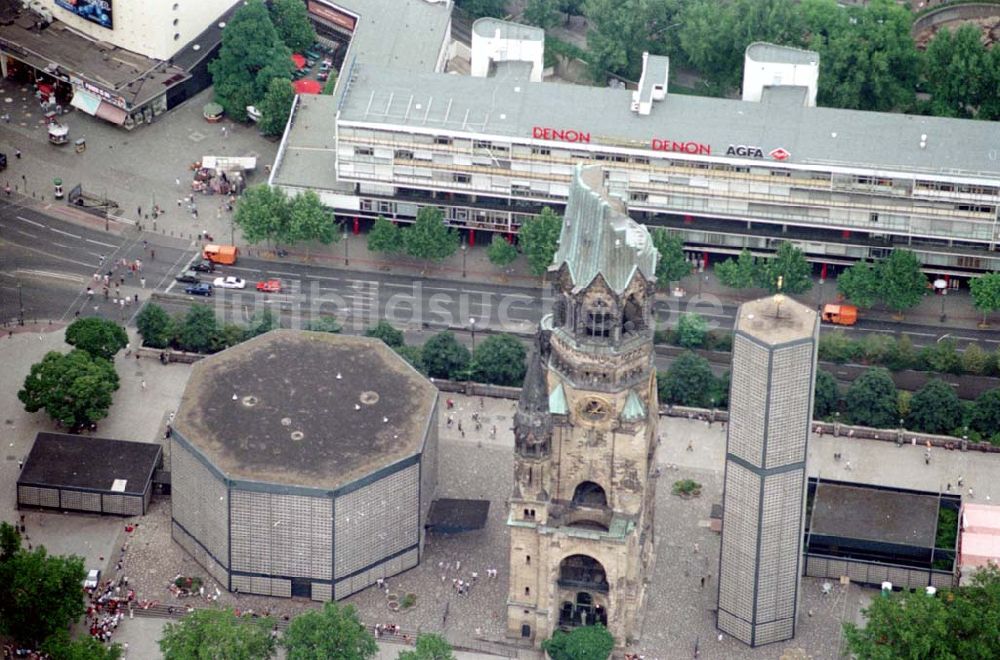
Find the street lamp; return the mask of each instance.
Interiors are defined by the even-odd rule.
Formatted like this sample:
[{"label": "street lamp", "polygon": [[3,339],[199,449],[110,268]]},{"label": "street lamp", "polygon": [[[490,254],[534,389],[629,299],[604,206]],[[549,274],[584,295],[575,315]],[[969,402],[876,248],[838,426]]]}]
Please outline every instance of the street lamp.
[{"label": "street lamp", "polygon": [[348,267],[349,263],[348,240],[349,236],[347,228],[345,223],[343,236],[344,244],[344,265]]},{"label": "street lamp", "polygon": [[462,277],[465,278],[467,277],[466,263],[467,249],[467,245],[463,243],[461,247],[462,255],[462,262],[463,266],[462,271]]},{"label": "street lamp", "polygon": [[940,322],[942,323],[946,322],[947,318],[945,311],[945,298],[947,291],[948,284],[946,280],[939,278],[934,280],[933,285],[934,288],[941,297],[941,301]]},{"label": "street lamp", "polygon": [[469,320],[471,330],[472,346],[472,355],[474,358],[475,348],[475,341],[476,319],[471,317]]},{"label": "street lamp", "polygon": [[19,320],[18,322],[19,326],[24,326],[24,310],[22,292],[22,285],[19,279],[17,282],[18,299],[19,303]]}]

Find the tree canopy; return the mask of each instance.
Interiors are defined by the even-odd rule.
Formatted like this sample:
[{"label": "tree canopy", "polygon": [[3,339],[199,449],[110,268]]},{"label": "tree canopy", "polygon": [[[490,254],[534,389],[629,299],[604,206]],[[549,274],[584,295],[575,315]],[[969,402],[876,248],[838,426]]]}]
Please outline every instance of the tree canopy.
[{"label": "tree canopy", "polygon": [[974,306],[983,313],[983,323],[985,324],[989,313],[1000,310],[1000,273],[992,272],[971,279],[969,284]]},{"label": "tree canopy", "polygon": [[745,288],[752,288],[758,286],[760,267],[757,260],[748,249],[744,248],[735,260],[731,258],[716,264],[714,268],[715,273],[721,283],[725,286],[738,289]]},{"label": "tree canopy", "polygon": [[848,301],[859,307],[870,307],[878,300],[881,286],[881,279],[876,265],[870,262],[865,261],[856,263],[844,270],[837,278],[837,289]]},{"label": "tree canopy", "polygon": [[173,336],[174,330],[172,319],[162,307],[152,302],[147,302],[136,318],[137,329],[143,339],[144,345],[154,348],[164,348],[168,347]]},{"label": "tree canopy", "polygon": [[586,626],[573,628],[569,633],[557,630],[552,637],[542,642],[542,647],[553,660],[607,660],[614,648],[614,639],[610,632],[601,624]]},{"label": "tree canopy", "polygon": [[277,136],[283,133],[288,120],[295,97],[295,92],[290,79],[277,77],[270,80],[265,94],[258,107],[261,117],[258,123],[258,127],[262,134],[268,136]]},{"label": "tree canopy", "polygon": [[534,275],[539,276],[544,274],[552,263],[558,246],[562,225],[562,217],[546,206],[538,216],[527,220],[521,225],[519,236],[521,248],[527,259],[530,272]]},{"label": "tree canopy", "polygon": [[435,261],[441,261],[455,253],[459,246],[459,235],[456,230],[446,225],[444,221],[443,212],[438,207],[422,207],[418,212],[415,222],[402,231],[402,244],[407,254],[413,257]]},{"label": "tree canopy", "polygon": [[899,421],[898,408],[898,393],[894,382],[887,369],[880,367],[871,367],[851,383],[846,395],[846,406],[851,422],[858,424],[878,428],[895,428]]},{"label": "tree canopy", "polygon": [[316,33],[308,14],[306,4],[300,0],[271,0],[270,15],[271,21],[280,40],[291,52],[301,52],[310,48],[316,40]]},{"label": "tree canopy", "polygon": [[1000,433],[1000,387],[983,393],[975,400],[971,415],[970,426],[977,431],[989,437]]},{"label": "tree canopy", "polygon": [[996,615],[1000,608],[1000,571],[994,566],[978,569],[970,584],[959,588],[939,590],[935,596],[928,596],[921,590],[896,592],[884,598],[873,598],[868,608],[862,611],[867,619],[864,628],[848,622],[843,625],[849,654],[854,657],[876,660],[912,659],[987,660],[1000,657],[1000,618]]},{"label": "tree canopy", "polygon": [[671,282],[678,281],[691,274],[692,269],[691,265],[687,260],[683,248],[683,239],[678,235],[667,232],[663,227],[653,229],[652,236],[653,243],[659,253],[659,257],[656,268],[657,285],[661,288],[668,288]]},{"label": "tree canopy", "polygon": [[666,373],[658,372],[657,377],[659,397],[662,402],[689,406],[706,407],[712,406],[711,395],[715,379],[707,360],[690,351],[686,351],[673,360]]},{"label": "tree canopy", "polygon": [[75,623],[85,612],[82,589],[82,583],[86,575],[82,558],[74,556],[51,556],[42,545],[30,551],[20,547],[20,537],[9,532],[12,527],[4,521],[0,534],[6,546],[16,538],[17,548],[10,554],[11,547],[4,547],[5,558],[0,563],[0,632],[28,645],[37,644]]},{"label": "tree canopy", "polygon": [[774,293],[780,290],[788,294],[797,295],[808,291],[813,285],[811,265],[807,262],[801,249],[788,242],[782,242],[778,247],[774,256],[765,260],[758,279],[759,285]]},{"label": "tree canopy", "polygon": [[503,267],[508,265],[515,261],[518,255],[516,246],[509,242],[501,234],[495,234],[487,250],[487,256],[490,262],[499,267]]},{"label": "tree canopy", "polygon": [[207,353],[219,348],[219,326],[214,312],[211,307],[201,304],[194,304],[189,309],[184,317],[178,333],[178,343],[183,350],[201,353]]},{"label": "tree canopy", "polygon": [[114,643],[107,647],[95,638],[85,634],[76,639],[71,638],[66,630],[59,630],[44,641],[40,649],[52,660],[117,660],[122,657],[123,650],[120,644]]},{"label": "tree canopy", "polygon": [[93,356],[82,350],[74,350],[66,354],[53,351],[46,354],[42,361],[33,365],[18,396],[28,412],[36,412],[44,408],[49,416],[74,433],[86,428],[107,416],[115,392],[119,387],[119,378],[112,363],[105,359]]},{"label": "tree canopy", "polygon": [[908,250],[896,249],[890,253],[889,257],[880,263],[878,271],[880,278],[881,297],[885,305],[896,312],[901,313],[919,304],[926,292],[927,286],[927,279],[921,270],[920,261],[914,253]]},{"label": "tree canopy", "polygon": [[65,339],[67,343],[96,357],[112,360],[117,353],[128,343],[128,336],[124,328],[112,321],[96,317],[87,317],[77,319],[66,328]]},{"label": "tree canopy", "polygon": [[813,417],[817,419],[824,419],[836,412],[839,406],[840,398],[840,394],[838,386],[834,377],[828,372],[819,368],[816,373],[816,377],[814,398]]},{"label": "tree canopy", "polygon": [[437,378],[450,379],[466,375],[470,361],[470,351],[458,341],[453,333],[449,331],[443,331],[432,336],[424,344],[422,350],[422,362],[430,377]]},{"label": "tree canopy", "polygon": [[503,18],[506,14],[506,0],[456,0],[456,5],[468,14],[471,18],[475,19],[483,17],[488,17]]},{"label": "tree canopy", "polygon": [[338,242],[341,238],[341,234],[334,222],[332,213],[324,207],[318,195],[312,189],[300,192],[289,200],[289,234],[287,238],[288,242],[317,241],[325,245]]},{"label": "tree canopy", "polygon": [[[968,118],[976,116],[982,106],[986,105],[988,114],[992,97],[996,96],[998,87],[997,74],[993,69],[990,52],[983,44],[981,29],[977,24],[963,24],[956,29],[942,28],[932,38],[923,54],[923,73],[933,115]],[[981,118],[997,118],[985,116]]]},{"label": "tree canopy", "polygon": [[526,351],[524,343],[513,335],[502,333],[489,336],[477,345],[475,353],[472,359],[472,376],[476,381],[505,386],[521,386],[526,370]]},{"label": "tree canopy", "polygon": [[964,415],[963,407],[956,392],[950,385],[936,378],[929,381],[912,396],[910,403],[910,412],[907,418],[907,427],[928,433],[937,434],[948,434],[961,427]]},{"label": "tree canopy", "polygon": [[197,609],[178,622],[167,623],[158,644],[165,660],[216,660],[222,658],[226,660],[266,660],[273,657],[276,651],[276,639],[270,634],[275,621],[268,617],[252,618],[240,618],[231,610]]},{"label": "tree canopy", "polygon": [[404,333],[391,325],[388,321],[380,320],[374,325],[368,328],[365,332],[365,337],[372,337],[380,339],[389,346],[393,348],[397,348],[404,345]]},{"label": "tree canopy", "polygon": [[438,634],[430,633],[418,634],[414,649],[402,651],[397,657],[397,660],[456,660],[451,646],[444,637]]},{"label": "tree canopy", "polygon": [[246,107],[257,104],[264,96],[272,79],[277,78],[291,79],[294,66],[291,59],[291,51],[281,41],[273,25],[263,0],[247,0],[234,14],[223,31],[221,48],[218,57],[208,65],[213,79],[215,98],[229,116],[238,121],[246,121]]},{"label": "tree canopy", "polygon": [[700,347],[704,344],[708,331],[708,323],[703,317],[695,313],[683,313],[679,318],[676,331],[677,335],[677,342],[681,347],[690,348],[696,348]]},{"label": "tree canopy", "polygon": [[287,651],[287,660],[312,660],[320,658],[336,658],[340,660],[366,660],[375,656],[378,650],[375,638],[359,620],[356,610],[353,605],[340,606],[337,602],[326,602],[322,610],[313,610],[296,616],[291,622],[283,637],[282,644]]},{"label": "tree canopy", "polygon": [[264,184],[248,187],[238,200],[233,220],[240,229],[245,240],[252,244],[264,241],[269,243],[286,240],[289,234],[290,218],[288,200],[282,189]]},{"label": "tree canopy", "polygon": [[380,215],[376,220],[371,229],[367,235],[367,246],[369,251],[390,254],[396,253],[402,251],[403,247],[401,229],[391,221]]}]

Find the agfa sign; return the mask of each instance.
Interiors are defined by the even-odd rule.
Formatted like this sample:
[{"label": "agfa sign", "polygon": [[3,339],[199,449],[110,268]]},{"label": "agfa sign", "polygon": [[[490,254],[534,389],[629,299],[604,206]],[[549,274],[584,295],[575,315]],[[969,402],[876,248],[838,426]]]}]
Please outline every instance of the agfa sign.
[{"label": "agfa sign", "polygon": [[[745,157],[757,159],[763,159],[765,154],[761,148],[755,146],[730,144],[725,155],[732,156]],[[791,154],[783,148],[779,147],[770,151],[767,155],[774,160],[781,161],[787,160]]]}]

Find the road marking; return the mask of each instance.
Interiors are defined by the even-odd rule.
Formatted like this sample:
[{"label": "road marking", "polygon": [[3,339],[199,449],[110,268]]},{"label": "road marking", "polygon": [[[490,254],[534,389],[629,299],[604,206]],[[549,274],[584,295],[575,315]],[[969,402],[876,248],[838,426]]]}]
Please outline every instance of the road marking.
[{"label": "road marking", "polygon": [[34,238],[38,238],[36,234],[34,234],[19,229],[15,229],[14,231],[20,234]]},{"label": "road marking", "polygon": [[119,246],[115,245],[106,243],[89,238],[84,241],[94,244],[110,248],[115,248]]},{"label": "road marking", "polygon": [[408,284],[404,284],[388,282],[384,282],[380,286],[391,288],[410,289],[414,289],[415,283]]},{"label": "road marking", "polygon": [[424,289],[427,290],[448,291],[453,292],[457,292],[460,290],[456,288],[440,287],[425,286]]},{"label": "road marking", "polygon": [[68,249],[72,249],[71,247],[60,243],[54,242],[50,244],[59,247]]},{"label": "road marking", "polygon": [[82,239],[82,236],[63,231],[52,227],[48,227],[49,230],[59,234],[78,239]]},{"label": "road marking", "polygon": [[45,225],[36,221],[31,220],[23,217],[21,216],[16,216],[18,220],[25,222],[38,227],[44,227]]},{"label": "road marking", "polygon": [[29,276],[47,277],[66,280],[74,282],[84,282],[88,279],[81,276],[79,276],[49,271],[20,269],[16,272]]}]

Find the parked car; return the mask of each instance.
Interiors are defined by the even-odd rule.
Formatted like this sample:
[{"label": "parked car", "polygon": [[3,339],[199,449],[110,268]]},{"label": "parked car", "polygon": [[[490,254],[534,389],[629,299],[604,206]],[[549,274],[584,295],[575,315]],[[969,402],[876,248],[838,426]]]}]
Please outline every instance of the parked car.
[{"label": "parked car", "polygon": [[249,120],[253,122],[258,122],[262,118],[262,114],[259,109],[254,106],[246,106],[246,113]]},{"label": "parked car", "polygon": [[213,292],[213,286],[206,283],[199,283],[185,288],[185,292],[192,295],[207,296],[212,296]]},{"label": "parked car", "polygon": [[281,291],[282,285],[280,279],[268,279],[270,280],[259,281],[256,286],[258,291],[269,293],[276,293]]},{"label": "parked car", "polygon": [[213,284],[215,287],[229,289],[245,289],[246,283],[244,279],[233,276],[227,276],[225,277],[219,277],[214,279]]},{"label": "parked car", "polygon": [[101,569],[90,569],[83,583],[83,587],[96,589],[100,583]]},{"label": "parked car", "polygon": [[195,271],[202,272],[210,273],[215,271],[215,264],[211,261],[206,259],[202,259],[194,262],[190,265],[190,269]]},{"label": "parked car", "polygon": [[175,280],[182,283],[198,283],[199,281],[198,273],[194,270],[186,270],[181,273],[175,277]]}]

